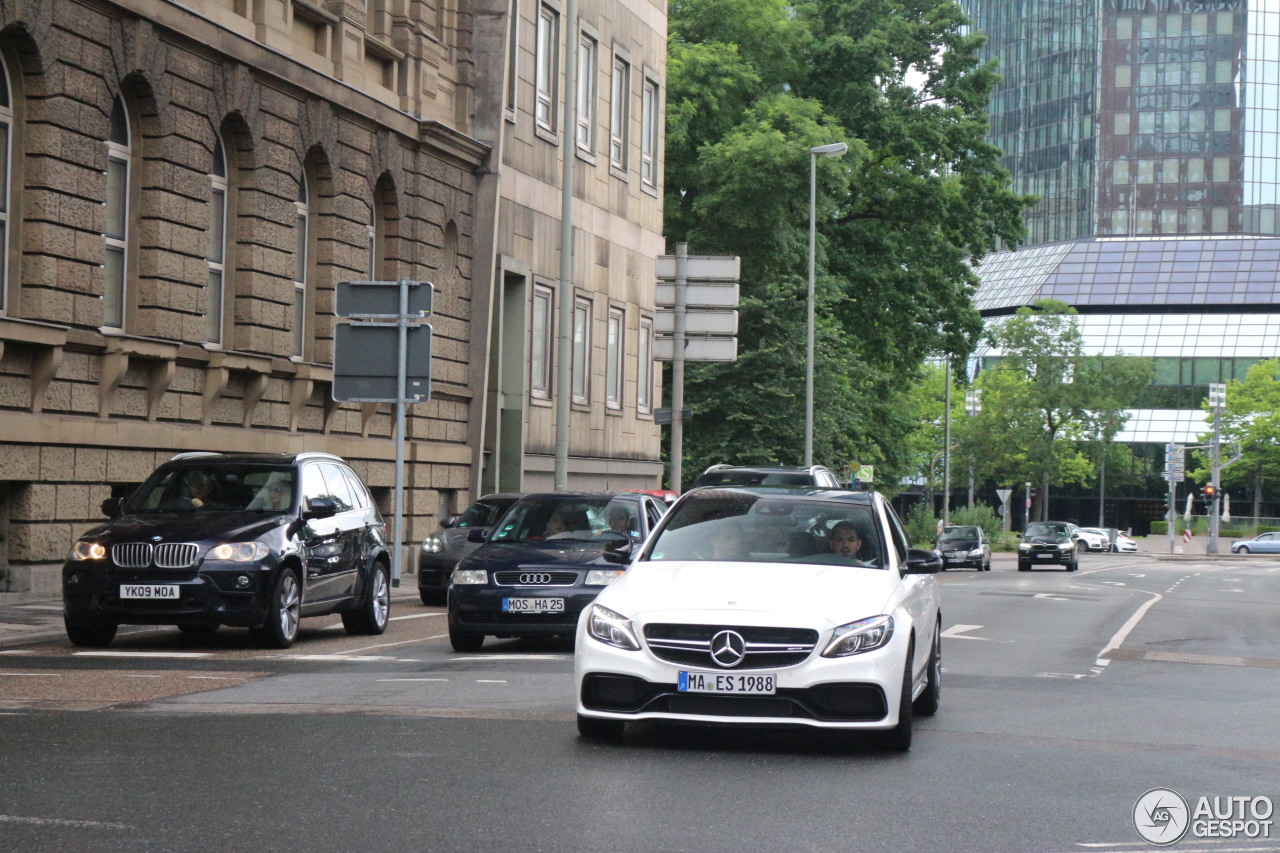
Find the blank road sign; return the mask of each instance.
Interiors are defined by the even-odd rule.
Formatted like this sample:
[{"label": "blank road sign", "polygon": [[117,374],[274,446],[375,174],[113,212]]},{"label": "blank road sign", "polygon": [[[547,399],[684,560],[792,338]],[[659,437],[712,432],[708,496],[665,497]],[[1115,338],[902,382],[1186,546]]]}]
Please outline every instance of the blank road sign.
[{"label": "blank road sign", "polygon": [[[344,281],[337,284],[335,315],[343,317],[393,318],[400,316],[400,281]],[[432,283],[410,281],[407,285],[407,311],[410,316],[424,316],[432,313],[434,289]]]},{"label": "blank road sign", "polygon": [[[335,328],[334,380],[332,393],[334,400],[348,402],[397,402],[397,390],[399,345],[399,326],[390,324],[338,324]],[[430,396],[431,342],[432,326],[425,324],[407,326],[406,388],[404,401],[412,403],[425,402]]]}]

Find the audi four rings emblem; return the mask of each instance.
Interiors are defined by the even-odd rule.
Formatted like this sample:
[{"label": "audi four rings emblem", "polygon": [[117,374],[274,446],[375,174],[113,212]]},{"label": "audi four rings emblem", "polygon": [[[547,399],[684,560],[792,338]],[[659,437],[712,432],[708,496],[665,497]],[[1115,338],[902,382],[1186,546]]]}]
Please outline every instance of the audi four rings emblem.
[{"label": "audi four rings emblem", "polygon": [[744,658],[746,644],[744,638],[737,632],[730,630],[722,630],[713,636],[710,646],[710,653],[713,660],[719,665],[726,668],[738,665]]},{"label": "audi four rings emblem", "polygon": [[531,585],[538,584],[547,584],[551,583],[551,575],[548,573],[522,573],[519,577],[519,583]]}]

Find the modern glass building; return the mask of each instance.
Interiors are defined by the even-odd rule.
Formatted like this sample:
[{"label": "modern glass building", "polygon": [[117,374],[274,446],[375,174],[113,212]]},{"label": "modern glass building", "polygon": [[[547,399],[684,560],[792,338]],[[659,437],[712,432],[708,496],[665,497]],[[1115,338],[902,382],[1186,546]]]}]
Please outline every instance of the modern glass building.
[{"label": "modern glass building", "polygon": [[[1280,354],[1280,228],[1277,218],[1280,139],[1280,0],[961,0],[974,28],[987,36],[986,55],[999,61],[1003,81],[992,97],[990,140],[1002,148],[1016,189],[1042,198],[1027,214],[1028,239],[1023,249],[991,255],[979,268],[978,308],[991,323],[1040,298],[1059,299],[1077,308],[1088,353],[1145,355],[1157,359],[1156,384],[1136,404],[1121,441],[1194,443],[1206,427],[1200,405],[1209,384],[1243,376],[1249,365]],[[979,359],[1000,354],[989,350],[977,353]]]}]

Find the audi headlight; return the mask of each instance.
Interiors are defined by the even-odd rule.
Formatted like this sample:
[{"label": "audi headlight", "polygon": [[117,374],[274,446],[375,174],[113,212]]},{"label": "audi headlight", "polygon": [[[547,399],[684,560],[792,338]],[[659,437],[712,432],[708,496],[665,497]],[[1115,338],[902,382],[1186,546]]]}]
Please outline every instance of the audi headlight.
[{"label": "audi headlight", "polygon": [[106,547],[97,541],[89,540],[80,540],[73,544],[68,557],[68,561],[77,561],[102,560],[106,558],[107,552]]},{"label": "audi headlight", "polygon": [[604,570],[605,569],[590,570],[586,576],[585,585],[592,586],[607,586],[622,576],[625,570],[616,569]]},{"label": "audi headlight", "polygon": [[488,576],[486,570],[472,570],[455,569],[451,576],[451,583],[455,585],[475,585],[488,583]]},{"label": "audi headlight", "polygon": [[253,542],[225,543],[208,550],[207,558],[212,560],[243,563],[260,561],[270,553],[269,547],[262,542]]},{"label": "audi headlight", "polygon": [[638,651],[640,646],[633,629],[631,621],[611,610],[593,603],[587,625],[588,634],[594,639],[606,645],[629,651]]},{"label": "audi headlight", "polygon": [[430,535],[424,539],[420,550],[426,553],[440,553],[443,548],[443,544],[440,538],[436,535]]},{"label": "audi headlight", "polygon": [[846,624],[836,628],[833,638],[821,655],[825,657],[840,657],[858,654],[880,648],[887,644],[893,634],[893,621],[891,616],[881,615]]}]

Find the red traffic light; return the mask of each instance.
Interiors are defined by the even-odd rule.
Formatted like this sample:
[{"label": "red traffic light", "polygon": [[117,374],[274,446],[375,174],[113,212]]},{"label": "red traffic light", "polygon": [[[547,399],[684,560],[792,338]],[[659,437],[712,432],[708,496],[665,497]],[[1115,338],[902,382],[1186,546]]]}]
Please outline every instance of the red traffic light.
[{"label": "red traffic light", "polygon": [[1217,489],[1212,485],[1207,485],[1202,488],[1202,494],[1205,499],[1213,499],[1217,493]]}]

